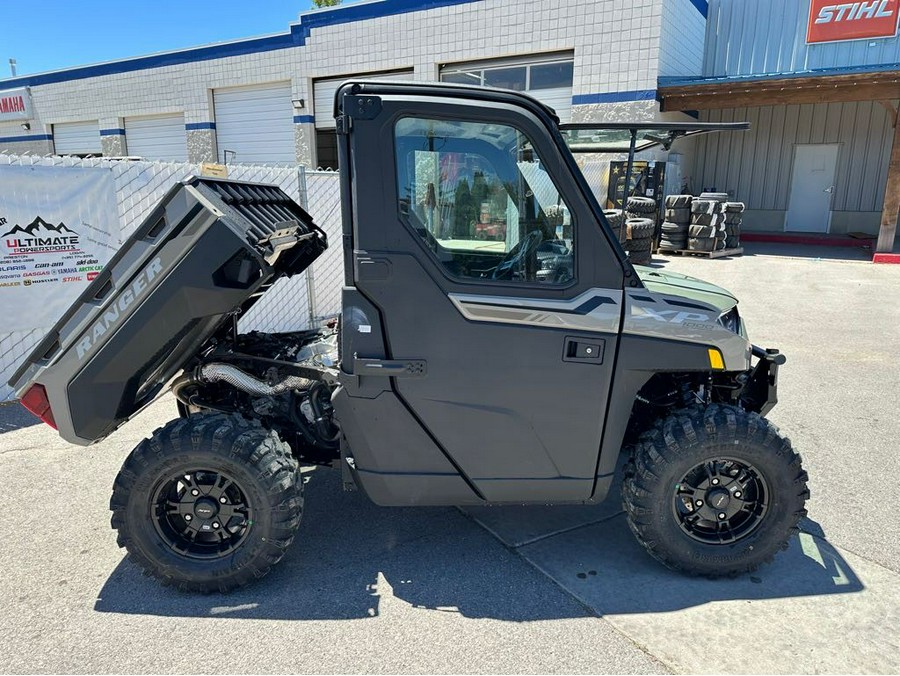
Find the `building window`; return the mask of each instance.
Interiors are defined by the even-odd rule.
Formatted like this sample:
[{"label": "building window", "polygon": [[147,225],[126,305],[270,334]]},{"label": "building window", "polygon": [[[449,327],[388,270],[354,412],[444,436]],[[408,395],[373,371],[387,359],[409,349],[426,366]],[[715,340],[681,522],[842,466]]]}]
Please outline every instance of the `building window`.
[{"label": "building window", "polygon": [[529,90],[536,90],[567,87],[571,87],[573,82],[573,73],[574,65],[572,61],[538,65],[534,65],[529,68]]},{"label": "building window", "polygon": [[521,91],[527,90],[527,77],[528,67],[524,66],[517,67],[488,69],[483,71],[484,83],[485,86],[496,87]]},{"label": "building window", "polygon": [[334,130],[325,129],[323,130],[316,130],[316,149],[317,167],[324,169],[338,170],[337,136]]},{"label": "building window", "polygon": [[413,118],[401,118],[395,126],[399,210],[407,224],[417,233],[447,272],[456,277],[489,282],[513,282],[563,284],[571,282],[574,276],[574,235],[570,213],[528,138],[516,129],[502,124]]},{"label": "building window", "polygon": [[571,55],[547,61],[536,61],[531,63],[511,64],[507,62],[492,64],[459,64],[444,66],[441,71],[441,81],[446,82],[504,88],[519,91],[531,91],[572,87],[573,81],[574,62]]}]

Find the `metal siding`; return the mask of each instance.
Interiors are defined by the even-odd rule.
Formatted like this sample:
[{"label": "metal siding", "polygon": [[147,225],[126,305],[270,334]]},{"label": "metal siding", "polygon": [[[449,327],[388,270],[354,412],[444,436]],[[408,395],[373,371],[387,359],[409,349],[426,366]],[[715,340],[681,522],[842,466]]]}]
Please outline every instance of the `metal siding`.
[{"label": "metal siding", "polygon": [[875,204],[875,199],[877,192],[876,186],[879,181],[880,150],[886,145],[882,135],[883,129],[882,121],[886,116],[886,112],[879,104],[872,104],[870,108],[870,112],[868,128],[868,142],[866,146],[866,158],[863,169],[863,182],[860,192],[860,201],[862,205]]},{"label": "metal siding", "polygon": [[702,121],[750,121],[751,131],[707,135],[697,139],[694,146],[691,188],[695,191],[715,186],[718,190],[733,191],[733,198],[746,203],[751,210],[786,211],[788,206],[795,145],[814,143],[840,144],[833,209],[837,211],[878,212],[882,207],[893,132],[892,121],[884,108],[876,102],[855,102],[761,107],[703,111]]},{"label": "metal siding", "polygon": [[[844,104],[839,127],[839,138],[851,138],[854,133],[858,102],[852,102]],[[838,176],[850,176],[851,164],[854,160],[855,147],[843,147],[838,159]],[[849,181],[842,181],[837,184],[834,200],[836,210],[846,210],[849,192]]]},{"label": "metal siding", "polygon": [[[741,162],[740,158],[736,156],[739,151],[739,147],[734,145],[734,134],[715,134],[720,137],[719,142],[720,155],[724,156],[724,162],[719,165],[719,175],[724,177],[724,181],[727,185],[729,175],[733,173],[733,168],[738,168]],[[722,122],[730,122],[734,120],[734,110],[723,110],[719,120]]]},{"label": "metal siding", "polygon": [[[875,203],[881,210],[884,204],[887,185],[886,177],[888,176],[894,138],[894,132],[893,121],[890,116],[885,111],[885,121],[883,125],[883,134],[881,142],[879,144],[879,177],[885,177],[884,181],[880,180],[876,181],[876,186]],[[900,102],[894,100],[893,105],[898,106]],[[880,107],[878,104],[873,107]]]},{"label": "metal siding", "polygon": [[812,117],[812,125],[809,142],[812,144],[821,144],[825,142],[825,129],[827,109],[827,104],[821,105],[813,106]]},{"label": "metal siding", "polygon": [[[719,151],[719,145],[721,140],[717,134],[705,138],[705,147],[706,165],[713,169],[714,175],[718,175],[718,168],[716,164],[720,159],[722,155]],[[710,121],[717,122],[721,121],[722,112],[721,110],[710,111]],[[704,182],[702,186],[696,187],[695,191],[707,187]]]},{"label": "metal siding", "polygon": [[780,167],[783,154],[781,150],[784,136],[786,111],[784,106],[777,106],[772,109],[772,115],[770,127],[771,131],[768,135],[766,153],[767,151],[768,164],[766,168],[763,188],[763,209],[776,210],[777,191],[777,184],[779,179]]},{"label": "metal siding", "polygon": [[743,71],[750,72],[759,72],[757,68],[761,57],[764,61],[766,51],[764,42],[765,38],[765,28],[756,15],[756,7],[748,4],[744,8],[743,20],[745,33],[749,42],[754,48],[746,52],[740,52],[739,68]]},{"label": "metal siding", "polygon": [[[852,148],[853,155],[851,162],[848,186],[848,197],[846,209],[854,211],[860,210],[861,200],[861,194],[863,190],[865,175],[865,167],[868,157],[866,144],[861,143]],[[854,136],[858,139],[866,139],[869,133],[871,104],[867,105],[859,102],[854,128]]]},{"label": "metal siding", "polygon": [[[756,138],[758,134],[759,127],[758,120],[759,108],[752,108],[750,109],[744,109],[745,117],[751,123],[751,128],[748,132],[740,133],[741,139],[743,160],[739,174],[739,185],[746,194],[745,202],[751,203],[752,197],[750,193],[750,188],[752,181],[752,176],[755,160],[755,154]],[[723,191],[731,189],[731,186],[723,186]]]},{"label": "metal siding", "polygon": [[793,154],[784,150],[789,148],[798,135],[801,109],[801,105],[787,105],[785,109],[785,116],[783,132],[783,140],[779,150],[779,165],[778,184],[776,188],[774,199],[774,209],[786,209],[789,198],[790,180],[793,169]]},{"label": "metal siding", "polygon": [[771,136],[772,107],[759,108],[759,116],[755,126],[757,131],[754,152],[754,156],[750,198],[755,204],[759,204],[761,208],[765,208],[766,199],[765,190],[765,181],[766,175],[770,168],[770,160],[768,143]]},{"label": "metal siding", "polygon": [[707,25],[707,40],[703,74],[707,77],[782,73],[828,68],[900,63],[900,37],[871,40],[859,40],[807,45],[806,36],[810,0],[711,0]]},{"label": "metal siding", "polygon": [[807,144],[812,142],[812,129],[813,105],[801,105],[800,110],[800,116],[798,122],[797,134],[794,143]]}]

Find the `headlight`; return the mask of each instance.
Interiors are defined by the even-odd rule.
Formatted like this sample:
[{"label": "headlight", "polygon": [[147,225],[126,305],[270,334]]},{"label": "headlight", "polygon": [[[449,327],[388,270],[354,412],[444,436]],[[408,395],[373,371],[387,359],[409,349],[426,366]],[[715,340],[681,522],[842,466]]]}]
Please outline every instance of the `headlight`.
[{"label": "headlight", "polygon": [[718,322],[725,328],[734,333],[741,335],[741,320],[736,305],[735,307],[719,316]]}]

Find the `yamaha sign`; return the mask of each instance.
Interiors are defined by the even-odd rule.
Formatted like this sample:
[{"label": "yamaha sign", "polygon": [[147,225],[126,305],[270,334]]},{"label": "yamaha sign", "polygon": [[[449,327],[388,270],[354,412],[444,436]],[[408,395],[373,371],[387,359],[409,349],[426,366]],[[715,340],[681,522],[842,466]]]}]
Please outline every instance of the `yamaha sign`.
[{"label": "yamaha sign", "polygon": [[28,88],[20,88],[0,91],[0,122],[7,121],[20,121],[33,119],[31,95]]},{"label": "yamaha sign", "polygon": [[865,39],[890,38],[896,36],[900,9],[900,0],[864,0],[853,2],[835,2],[835,0],[811,0],[807,39],[808,44]]}]

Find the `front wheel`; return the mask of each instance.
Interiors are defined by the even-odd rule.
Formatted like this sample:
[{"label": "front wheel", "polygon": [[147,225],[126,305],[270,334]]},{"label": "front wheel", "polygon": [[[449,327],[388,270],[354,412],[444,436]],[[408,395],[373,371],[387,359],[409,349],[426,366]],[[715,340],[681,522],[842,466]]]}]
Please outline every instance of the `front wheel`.
[{"label": "front wheel", "polygon": [[631,529],[644,548],[667,567],[689,573],[715,577],[751,572],[786,547],[806,511],[804,507],[808,495],[807,475],[789,441],[766,419],[737,407],[714,405],[704,408],[692,408],[676,411],[642,434],[626,467],[623,489],[624,506]]},{"label": "front wheel", "polygon": [[126,548],[133,562],[163,583],[185,591],[224,592],[244,585],[266,574],[283,556],[299,525],[303,506],[302,483],[297,462],[289,448],[275,433],[238,416],[221,414],[205,414],[172,421],[141,442],[127,458],[115,482],[110,503],[112,527],[118,531],[118,545]]}]

